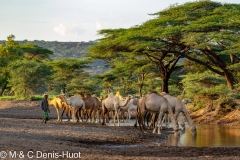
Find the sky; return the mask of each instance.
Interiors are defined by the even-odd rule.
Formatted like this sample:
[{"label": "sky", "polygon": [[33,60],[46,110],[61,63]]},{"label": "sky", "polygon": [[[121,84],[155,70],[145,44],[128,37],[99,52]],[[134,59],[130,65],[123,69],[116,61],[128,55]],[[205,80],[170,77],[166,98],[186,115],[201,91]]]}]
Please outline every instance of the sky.
[{"label": "sky", "polygon": [[[0,0],[0,40],[6,40],[9,35],[13,34],[17,38],[14,40],[27,40],[31,41],[36,40],[52,41],[67,42],[78,42],[85,41],[83,42],[93,41],[101,37],[97,34],[99,30],[104,29],[127,28],[144,23],[148,20],[155,18],[149,14],[155,13],[165,9],[174,4],[183,4],[187,2],[193,2],[188,0]],[[217,2],[228,3],[240,3],[239,0],[217,0]]]}]

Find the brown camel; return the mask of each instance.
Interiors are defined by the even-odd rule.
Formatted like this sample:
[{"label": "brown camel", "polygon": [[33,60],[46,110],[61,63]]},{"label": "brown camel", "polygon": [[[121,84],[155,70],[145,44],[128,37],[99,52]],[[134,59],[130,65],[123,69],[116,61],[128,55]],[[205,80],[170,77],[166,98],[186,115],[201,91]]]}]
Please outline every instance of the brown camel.
[{"label": "brown camel", "polygon": [[[57,95],[53,100],[48,100],[49,105],[54,106],[57,112],[58,117],[58,121],[62,121],[62,118],[65,111],[66,111],[66,115],[68,119],[68,121],[70,121],[69,108],[69,107],[65,100],[61,95]],[[62,109],[62,114],[60,118],[59,108],[60,110],[60,108]]]},{"label": "brown camel", "polygon": [[100,116],[102,113],[102,98],[98,98],[95,94],[91,96],[94,98],[94,101],[96,109],[95,119],[98,119],[98,123],[101,123],[101,116]]},{"label": "brown camel", "polygon": [[87,94],[83,97],[82,98],[85,103],[85,110],[84,110],[86,117],[86,123],[88,120],[88,118],[92,118],[92,123],[96,122],[95,121],[95,116],[97,109],[97,105],[98,105],[96,101],[96,98],[91,96],[90,94]]},{"label": "brown camel", "polygon": [[143,97],[142,96],[139,100],[138,107],[138,121],[141,131],[146,132],[145,128],[144,119],[147,112],[154,113],[159,113],[159,115],[157,120],[157,124],[154,129],[153,132],[154,134],[157,128],[158,128],[158,134],[161,134],[160,130],[160,126],[162,119],[163,114],[167,112],[168,112],[171,118],[172,122],[172,126],[175,133],[176,134],[178,134],[178,125],[175,119],[174,118],[172,108],[168,102],[167,99],[160,95],[155,92],[151,92],[153,93],[148,94]]}]

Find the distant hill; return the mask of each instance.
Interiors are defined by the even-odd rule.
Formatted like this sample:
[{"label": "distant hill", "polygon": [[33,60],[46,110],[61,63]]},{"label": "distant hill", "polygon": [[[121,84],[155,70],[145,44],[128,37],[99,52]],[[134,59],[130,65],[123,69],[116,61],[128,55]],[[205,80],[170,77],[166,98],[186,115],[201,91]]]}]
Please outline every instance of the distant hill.
[{"label": "distant hill", "polygon": [[[32,41],[24,40],[22,41],[16,41],[20,44],[31,43],[41,47],[46,48],[54,52],[52,56],[49,58],[53,59],[70,58],[84,58],[85,56],[88,52],[88,48],[98,43],[94,41],[84,42],[66,42],[50,41],[36,40]],[[91,74],[98,74],[103,72],[107,70],[107,68],[103,61],[101,60],[96,60],[91,66],[88,70]],[[5,44],[5,40],[0,40],[0,44],[6,45]]]},{"label": "distant hill", "polygon": [[[52,59],[69,58],[83,58],[84,56],[88,51],[87,51],[89,47],[94,45],[97,43],[93,41],[87,42],[66,42],[50,41],[46,41],[40,40],[42,41],[36,40],[32,41],[24,40],[22,41],[16,41],[20,44],[31,43],[41,47],[46,48],[54,52],[53,56],[51,57]],[[5,41],[0,41],[0,44],[5,44]]]}]

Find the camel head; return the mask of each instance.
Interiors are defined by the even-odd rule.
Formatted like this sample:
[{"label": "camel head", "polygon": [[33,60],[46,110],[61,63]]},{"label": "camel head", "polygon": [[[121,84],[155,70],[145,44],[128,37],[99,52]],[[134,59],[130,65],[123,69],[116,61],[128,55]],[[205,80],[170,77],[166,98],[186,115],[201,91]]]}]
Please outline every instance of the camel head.
[{"label": "camel head", "polygon": [[184,98],[182,101],[184,104],[191,103],[192,101],[190,99]]},{"label": "camel head", "polygon": [[128,95],[126,98],[127,102],[128,102],[134,97],[132,95]]},{"label": "camel head", "polygon": [[190,130],[195,136],[197,133],[197,131],[195,126],[191,126],[190,129]]}]

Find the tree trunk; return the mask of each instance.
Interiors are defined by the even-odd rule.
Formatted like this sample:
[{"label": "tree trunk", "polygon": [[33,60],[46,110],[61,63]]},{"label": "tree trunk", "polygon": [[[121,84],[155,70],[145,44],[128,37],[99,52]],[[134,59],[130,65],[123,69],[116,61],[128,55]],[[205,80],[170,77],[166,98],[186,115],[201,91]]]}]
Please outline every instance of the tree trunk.
[{"label": "tree trunk", "polygon": [[162,92],[169,93],[168,87],[169,83],[170,76],[172,72],[167,69],[169,68],[164,68],[161,75],[162,79],[162,89],[161,87]]},{"label": "tree trunk", "polygon": [[7,80],[2,88],[0,95],[1,96],[3,96],[3,94],[7,86],[8,83]]},{"label": "tree trunk", "polygon": [[227,83],[228,89],[232,90],[235,88],[233,86],[234,82],[234,78],[232,74],[229,70],[225,69],[223,69],[224,74],[225,78],[227,81]]},{"label": "tree trunk", "polygon": [[169,92],[168,89],[168,83],[169,79],[168,76],[164,76],[166,77],[162,77],[162,92],[164,92],[168,93]]},{"label": "tree trunk", "polygon": [[142,87],[141,85],[138,89],[138,91],[141,98],[142,96]]}]

